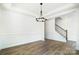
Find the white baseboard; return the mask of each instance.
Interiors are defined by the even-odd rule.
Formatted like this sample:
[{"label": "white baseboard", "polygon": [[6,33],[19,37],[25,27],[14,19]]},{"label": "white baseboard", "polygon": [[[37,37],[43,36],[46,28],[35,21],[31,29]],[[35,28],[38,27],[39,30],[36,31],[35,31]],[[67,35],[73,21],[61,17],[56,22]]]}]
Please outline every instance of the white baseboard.
[{"label": "white baseboard", "polygon": [[8,36],[10,35],[6,36],[0,36],[0,49],[2,49],[15,46],[18,45],[25,44],[36,41],[40,40],[44,40],[44,36],[43,38],[41,34],[34,34],[32,35],[23,35],[19,36],[13,35]]},{"label": "white baseboard", "polygon": [[55,40],[57,41],[66,42],[66,39],[60,35],[56,33],[52,34],[54,33],[50,33],[46,35],[47,37],[45,38]]}]

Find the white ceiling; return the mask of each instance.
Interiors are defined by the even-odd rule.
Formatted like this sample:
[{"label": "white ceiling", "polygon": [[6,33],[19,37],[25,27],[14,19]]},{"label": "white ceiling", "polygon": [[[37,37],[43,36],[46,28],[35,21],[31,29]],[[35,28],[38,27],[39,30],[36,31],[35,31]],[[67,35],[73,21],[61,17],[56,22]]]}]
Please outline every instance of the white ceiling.
[{"label": "white ceiling", "polygon": [[20,3],[18,4],[12,4],[14,8],[15,7],[25,10],[26,11],[27,11],[31,12],[37,15],[39,15],[40,7],[40,5],[36,3]]},{"label": "white ceiling", "polygon": [[[70,8],[70,9],[76,6],[78,4],[68,3],[43,3],[42,10],[43,8],[43,15],[46,16],[56,13],[59,11],[59,12],[63,10],[65,10]],[[14,3],[10,5],[12,6],[10,7],[14,7],[14,9],[17,8],[19,8],[19,11],[21,8],[21,10],[29,13],[33,15],[33,14],[37,16],[38,18],[40,15],[40,3]],[[6,5],[6,7],[7,7],[7,6]]]},{"label": "white ceiling", "polygon": [[43,11],[45,15],[46,14],[55,10],[57,10],[63,7],[67,7],[65,6],[70,5],[72,4],[64,3],[45,3],[43,7]]},{"label": "white ceiling", "polygon": [[[67,6],[68,8],[69,5],[73,5],[75,4],[63,3],[44,3],[43,6],[43,14],[46,14],[52,11],[56,10],[60,8],[63,8]],[[18,3],[20,4],[13,4],[14,7],[20,8],[26,10],[27,10],[34,13],[39,14],[40,8],[40,4],[38,3],[26,3],[28,4],[22,3]]]}]

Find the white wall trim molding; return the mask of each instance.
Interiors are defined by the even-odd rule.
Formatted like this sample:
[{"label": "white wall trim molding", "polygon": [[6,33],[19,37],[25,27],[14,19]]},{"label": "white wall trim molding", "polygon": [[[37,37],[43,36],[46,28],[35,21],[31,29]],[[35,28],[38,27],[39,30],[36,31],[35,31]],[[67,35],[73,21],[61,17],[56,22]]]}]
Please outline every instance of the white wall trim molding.
[{"label": "white wall trim molding", "polygon": [[37,15],[29,11],[21,9],[22,8],[17,8],[10,5],[12,4],[3,4],[5,9],[12,11],[19,13],[28,15],[32,17],[35,17],[36,19]]},{"label": "white wall trim molding", "polygon": [[65,10],[67,11],[62,11],[58,13],[58,12],[54,14],[53,14],[49,17],[47,17],[45,18],[50,19],[54,17],[58,17],[66,14],[71,13],[77,10],[77,8],[73,8],[75,9]]},{"label": "white wall trim molding", "polygon": [[47,14],[44,15],[44,17],[47,17],[53,14],[58,13],[62,11],[69,10],[77,7],[76,6],[75,4],[68,4],[70,5],[66,5],[62,7],[52,11]]},{"label": "white wall trim molding", "polygon": [[58,41],[65,42],[66,42],[65,38],[60,35],[57,33],[48,33],[46,38],[49,39]]},{"label": "white wall trim molding", "polygon": [[[41,32],[40,34],[39,33],[37,34],[24,35],[14,35],[8,34],[10,35],[4,35],[0,36],[0,49],[2,49],[15,46],[23,44],[26,44],[32,42],[41,40],[44,41],[44,40],[41,36]],[[38,40],[38,38],[39,38],[39,39]]]}]

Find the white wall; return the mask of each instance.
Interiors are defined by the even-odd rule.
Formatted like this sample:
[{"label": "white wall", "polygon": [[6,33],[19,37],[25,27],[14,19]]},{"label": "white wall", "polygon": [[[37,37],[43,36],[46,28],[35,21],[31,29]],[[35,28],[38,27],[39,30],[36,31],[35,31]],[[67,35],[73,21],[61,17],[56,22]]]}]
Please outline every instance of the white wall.
[{"label": "white wall", "polygon": [[65,18],[67,17],[62,16],[58,16],[62,19],[57,19],[56,18],[55,23],[64,29],[67,30],[68,23],[68,19]]},{"label": "white wall", "polygon": [[79,16],[78,18],[79,13],[76,11],[72,13],[67,15],[66,18],[67,20],[68,18],[68,39],[73,41],[77,41],[77,34],[78,24],[78,20]]},{"label": "white wall", "polygon": [[27,15],[23,14],[17,13],[13,11],[7,10],[3,10],[5,9],[1,10],[0,8],[0,49],[1,49],[13,46],[21,44],[25,44],[31,42],[40,40],[44,40],[44,24],[39,22],[36,22],[35,18],[30,17],[26,14]]},{"label": "white wall", "polygon": [[76,41],[76,49],[79,49],[79,28],[78,30],[79,26],[79,9],[76,10],[76,11],[68,15],[67,14],[68,24],[68,39],[74,41]]},{"label": "white wall", "polygon": [[[68,40],[75,41],[76,41],[76,49],[78,49],[79,51],[79,9],[77,9],[71,13],[65,14],[59,17],[62,17],[63,20],[59,21],[58,24],[65,29],[69,30],[68,31]],[[56,40],[65,42],[65,39],[58,34],[55,30],[54,27],[55,29],[55,18],[54,18],[50,20],[45,24],[47,25],[46,32],[47,34],[46,35],[48,39]],[[59,22],[60,22],[60,23],[59,24]]]},{"label": "white wall", "polygon": [[54,18],[50,19],[50,20],[46,22],[46,38],[49,39],[54,40],[61,41],[65,42],[66,41],[65,38],[60,35],[58,35],[60,34],[55,31],[55,18]]},{"label": "white wall", "polygon": [[68,30],[68,40],[77,41],[77,37],[78,29],[77,31],[78,27],[78,22],[79,16],[78,18],[79,12],[77,8],[76,10],[71,13],[66,14],[59,17],[62,17],[62,20],[61,20],[57,23],[63,28]]}]

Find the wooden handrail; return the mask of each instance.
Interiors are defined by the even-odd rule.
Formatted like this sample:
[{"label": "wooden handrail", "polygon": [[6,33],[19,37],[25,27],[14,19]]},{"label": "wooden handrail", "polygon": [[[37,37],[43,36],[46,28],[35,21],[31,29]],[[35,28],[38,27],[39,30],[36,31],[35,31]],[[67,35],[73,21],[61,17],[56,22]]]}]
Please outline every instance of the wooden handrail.
[{"label": "wooden handrail", "polygon": [[59,26],[60,25],[54,24],[63,30],[66,31],[66,30]]},{"label": "wooden handrail", "polygon": [[65,36],[58,32],[58,33],[66,38],[66,42],[68,42],[68,30],[63,29],[63,28],[56,24],[55,25],[61,29],[66,32],[66,36]]}]

